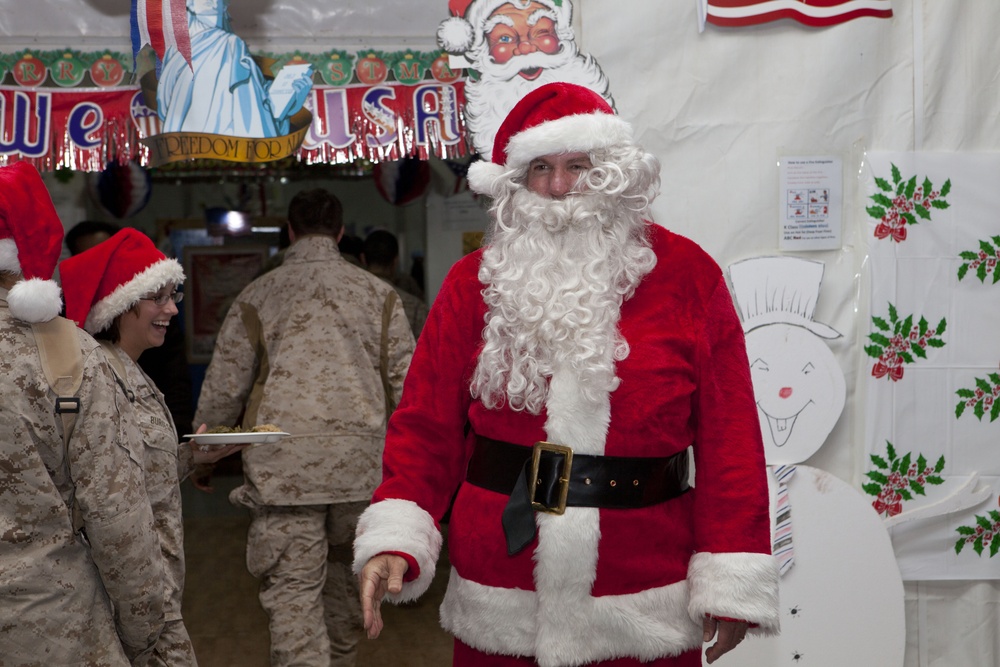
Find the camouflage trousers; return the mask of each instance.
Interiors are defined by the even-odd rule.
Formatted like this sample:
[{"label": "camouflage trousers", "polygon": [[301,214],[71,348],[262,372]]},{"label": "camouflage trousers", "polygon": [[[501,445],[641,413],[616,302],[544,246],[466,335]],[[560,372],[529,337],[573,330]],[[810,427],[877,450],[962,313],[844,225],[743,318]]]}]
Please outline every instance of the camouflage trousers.
[{"label": "camouflage trousers", "polygon": [[166,622],[155,646],[154,651],[146,664],[147,667],[198,667],[190,637],[182,620],[181,619]]},{"label": "camouflage trousers", "polygon": [[255,506],[250,508],[252,518],[248,534],[247,565],[251,574],[260,580],[259,600],[269,618],[271,667],[353,667],[356,663],[357,644],[362,634],[362,622],[357,581],[352,571],[353,539],[358,517],[369,503],[363,501],[328,505],[286,506]]}]

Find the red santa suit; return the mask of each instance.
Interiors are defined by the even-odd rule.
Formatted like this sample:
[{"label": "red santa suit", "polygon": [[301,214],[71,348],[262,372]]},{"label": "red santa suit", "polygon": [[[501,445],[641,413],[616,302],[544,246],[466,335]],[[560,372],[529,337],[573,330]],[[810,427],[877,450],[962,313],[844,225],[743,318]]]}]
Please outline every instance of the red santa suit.
[{"label": "red santa suit", "polygon": [[[622,305],[619,331],[631,350],[615,367],[620,384],[597,403],[585,400],[572,370],[557,367],[552,374],[544,410],[537,415],[508,408],[489,409],[470,395],[470,382],[480,352],[486,307],[478,277],[482,251],[467,256],[451,269],[434,303],[412,360],[400,404],[390,421],[383,458],[383,480],[359,524],[355,548],[356,570],[379,552],[404,553],[419,572],[392,601],[409,601],[428,588],[441,545],[439,522],[451,505],[449,548],[452,570],[441,614],[442,625],[463,643],[485,653],[532,657],[543,667],[587,664],[624,657],[648,661],[699,649],[704,615],[748,620],[762,633],[777,632],[777,570],[770,552],[768,496],[763,449],[741,326],[720,269],[697,244],[650,223],[648,231],[657,264]],[[681,496],[648,507],[628,509],[568,507],[563,515],[536,514],[538,537],[523,551],[509,557],[500,517],[510,497],[464,481],[476,435],[526,446],[542,440],[571,446],[575,453],[632,457],[664,457],[693,448],[696,487]]]}]

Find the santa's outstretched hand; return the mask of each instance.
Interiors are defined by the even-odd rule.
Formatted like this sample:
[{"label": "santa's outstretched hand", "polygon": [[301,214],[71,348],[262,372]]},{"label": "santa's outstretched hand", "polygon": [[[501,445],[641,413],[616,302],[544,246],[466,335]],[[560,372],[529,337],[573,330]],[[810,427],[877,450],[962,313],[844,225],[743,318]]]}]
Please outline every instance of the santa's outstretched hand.
[{"label": "santa's outstretched hand", "polygon": [[384,626],[380,609],[382,600],[387,593],[398,594],[402,591],[403,578],[409,568],[405,558],[392,554],[380,554],[370,559],[365,565],[359,575],[359,584],[364,628],[369,639],[377,639]]},{"label": "santa's outstretched hand", "polygon": [[720,657],[734,648],[745,638],[749,625],[746,621],[727,620],[717,619],[707,615],[703,622],[703,640],[706,644],[717,634],[718,640],[706,650],[705,656],[708,664],[713,663]]}]

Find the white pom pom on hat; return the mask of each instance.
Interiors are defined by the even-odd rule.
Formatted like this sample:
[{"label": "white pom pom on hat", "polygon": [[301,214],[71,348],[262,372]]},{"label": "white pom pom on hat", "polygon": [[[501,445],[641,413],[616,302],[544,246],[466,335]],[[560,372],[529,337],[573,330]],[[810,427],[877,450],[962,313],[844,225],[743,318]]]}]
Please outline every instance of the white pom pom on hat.
[{"label": "white pom pom on hat", "polygon": [[60,288],[52,279],[61,251],[64,230],[47,189],[36,168],[28,163],[19,161],[0,169],[0,270],[22,275],[22,279],[9,290],[7,301],[11,315],[17,319],[31,323],[45,322],[57,316],[62,308]]}]

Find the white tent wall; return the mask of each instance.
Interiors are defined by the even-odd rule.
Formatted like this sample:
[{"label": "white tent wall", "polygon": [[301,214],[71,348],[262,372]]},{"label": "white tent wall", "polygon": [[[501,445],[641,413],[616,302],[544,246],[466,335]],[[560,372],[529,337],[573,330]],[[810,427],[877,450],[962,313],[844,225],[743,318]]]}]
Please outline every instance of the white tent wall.
[{"label": "white tent wall", "polygon": [[[434,49],[437,24],[447,14],[446,3],[435,0],[337,0],[331,3],[312,0],[230,0],[230,11],[233,31],[246,41],[252,50],[324,50],[328,48],[403,48]],[[0,46],[6,51],[22,48],[116,48],[122,51],[129,50],[129,0],[0,0]]]},{"label": "white tent wall", "polygon": [[[806,463],[830,471],[858,488],[866,461],[861,434],[864,406],[861,382],[867,375],[858,310],[865,305],[864,199],[859,180],[866,151],[1000,151],[1000,44],[994,35],[1000,23],[1000,4],[990,0],[894,0],[891,20],[863,19],[817,30],[787,20],[753,28],[721,29],[710,25],[699,34],[696,0],[579,0],[575,3],[581,49],[595,56],[608,76],[619,113],[634,123],[639,141],[662,160],[662,195],[652,207],[656,221],[701,243],[723,267],[741,259],[778,253],[778,159],[784,156],[838,155],[844,164],[844,232],[841,250],[794,254],[825,262],[827,271],[814,318],[845,334],[830,344],[847,376],[848,400],[843,416],[822,449]],[[1000,583],[988,582],[911,582],[906,584],[907,667],[971,667],[1000,665]]]},{"label": "white tent wall", "polygon": [[[697,0],[575,0],[577,36],[583,51],[594,55],[609,77],[619,112],[634,124],[639,140],[663,162],[662,195],[653,208],[656,221],[701,243],[723,267],[744,258],[778,253],[778,159],[784,156],[837,155],[844,161],[844,232],[841,250],[797,254],[825,262],[826,272],[815,318],[845,334],[831,345],[847,377],[849,401],[826,445],[807,462],[858,486],[866,462],[862,442],[864,357],[859,310],[865,307],[864,198],[858,179],[867,151],[1000,151],[1000,42],[994,34],[1000,23],[1000,4],[993,0],[895,0],[890,20],[864,19],[817,30],[788,21],[745,29],[698,28]],[[233,27],[255,51],[398,46],[433,49],[436,27],[447,14],[447,0],[336,0],[241,0],[232,3]],[[907,667],[972,667],[1000,665],[1000,582],[911,582],[906,585]],[[25,47],[90,49],[109,46],[127,51],[128,3],[117,0],[0,0],[0,46],[5,52]]]}]

